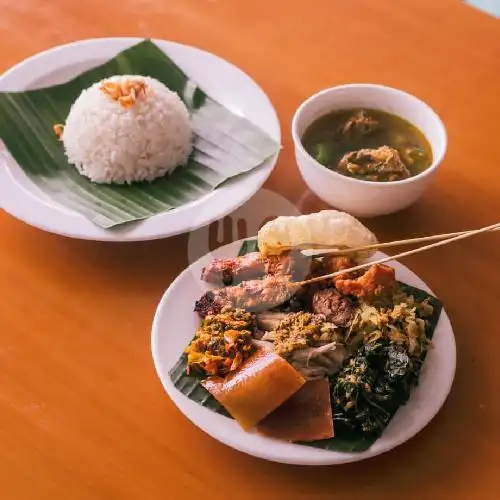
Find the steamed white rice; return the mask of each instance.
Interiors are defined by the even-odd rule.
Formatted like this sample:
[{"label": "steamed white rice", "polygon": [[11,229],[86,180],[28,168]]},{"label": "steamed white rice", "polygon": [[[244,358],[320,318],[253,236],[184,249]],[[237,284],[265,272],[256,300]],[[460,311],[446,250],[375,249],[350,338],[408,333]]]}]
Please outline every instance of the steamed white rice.
[{"label": "steamed white rice", "polygon": [[98,183],[129,183],[146,180],[150,181],[171,172],[177,167],[186,163],[192,150],[192,128],[188,110],[176,93],[171,91],[160,82],[150,77],[125,75],[106,78],[106,82],[121,82],[126,79],[143,80],[147,87],[146,93],[136,100],[135,104],[125,109],[118,101],[114,100],[100,89],[102,82],[98,82],[82,92],[72,106],[65,125],[62,137],[68,161],[76,167],[81,174]]}]

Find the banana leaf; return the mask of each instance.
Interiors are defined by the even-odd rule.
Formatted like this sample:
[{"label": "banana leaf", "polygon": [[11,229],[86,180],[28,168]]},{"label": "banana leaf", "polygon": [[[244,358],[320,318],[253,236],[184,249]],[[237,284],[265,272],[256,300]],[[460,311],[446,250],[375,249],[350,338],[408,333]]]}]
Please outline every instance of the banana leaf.
[{"label": "banana leaf", "polygon": [[244,240],[240,249],[238,253],[238,256],[242,256],[248,254],[248,253],[257,252],[259,251],[258,244],[256,239],[251,239],[247,240]]},{"label": "banana leaf", "polygon": [[[170,371],[171,380],[177,389],[192,400],[213,411],[227,417],[232,418],[224,408],[200,383],[203,377],[192,375],[187,375],[186,371],[187,365],[187,357],[184,353],[179,360]],[[351,432],[343,429],[336,429],[336,436],[329,439],[299,444],[337,452],[360,452],[368,450],[378,438],[378,436],[368,436]],[[442,310],[441,302],[435,297],[422,290],[401,282],[399,284],[403,291],[409,295],[413,295],[417,301],[422,301],[427,298],[434,307],[434,314],[427,319],[428,323],[426,334],[428,338],[432,339],[436,327]],[[257,240],[251,239],[244,241],[238,253],[241,256],[251,252],[258,251]]]},{"label": "banana leaf", "polygon": [[[211,98],[162,51],[151,40],[145,40],[121,53],[103,65],[94,68],[63,84],[36,90],[13,92],[0,92],[0,137],[13,158],[31,180],[45,193],[60,204],[85,216],[101,227],[108,228],[128,222],[144,219],[164,211],[173,209],[204,196],[229,179],[259,166],[278,151],[279,144],[247,119],[235,114]],[[177,92],[190,111],[195,133],[194,150],[188,163],[178,168],[171,174],[151,182],[136,183],[131,185],[106,185],[94,183],[77,172],[76,168],[68,163],[62,145],[53,132],[53,124],[65,122],[71,106],[82,90],[103,78],[120,74],[135,74],[153,77],[164,83],[171,90]]]}]

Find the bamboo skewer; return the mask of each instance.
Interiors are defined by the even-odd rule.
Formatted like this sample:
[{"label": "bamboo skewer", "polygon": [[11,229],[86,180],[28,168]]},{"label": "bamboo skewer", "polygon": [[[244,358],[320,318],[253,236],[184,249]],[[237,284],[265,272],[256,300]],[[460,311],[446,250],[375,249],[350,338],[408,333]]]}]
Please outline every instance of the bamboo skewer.
[{"label": "bamboo skewer", "polygon": [[[343,255],[376,249],[387,248],[395,246],[398,246],[415,244],[446,239],[467,234],[471,232],[471,230],[465,231],[435,235],[392,241],[393,242],[377,243],[353,248],[335,249],[325,250],[314,254],[315,257],[335,255]],[[498,226],[489,230],[493,231],[496,230],[500,230]]]},{"label": "bamboo skewer", "polygon": [[[398,259],[434,248],[441,246],[479,234],[498,229],[500,229],[500,222],[492,225],[475,230],[460,233],[456,236],[440,241],[391,256],[386,257],[372,262],[367,262],[357,266],[325,275],[317,277],[297,283],[297,285],[302,286],[333,278],[343,274],[368,268],[376,264],[382,264],[392,260]],[[426,238],[433,238],[431,237],[423,237]]]}]

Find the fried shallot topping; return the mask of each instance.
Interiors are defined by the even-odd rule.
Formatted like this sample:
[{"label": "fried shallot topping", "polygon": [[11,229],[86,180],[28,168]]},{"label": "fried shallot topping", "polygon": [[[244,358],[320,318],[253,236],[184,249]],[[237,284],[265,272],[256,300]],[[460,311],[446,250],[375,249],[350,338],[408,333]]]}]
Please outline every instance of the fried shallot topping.
[{"label": "fried shallot topping", "polygon": [[99,88],[102,92],[106,94],[125,108],[129,108],[133,106],[138,98],[144,96],[147,90],[147,85],[143,80],[137,79],[126,79],[121,82],[107,81],[103,82]]},{"label": "fried shallot topping", "polygon": [[56,124],[54,125],[53,126],[53,130],[56,135],[59,139],[60,140],[62,140],[62,136],[64,127],[64,125],[60,124]]}]

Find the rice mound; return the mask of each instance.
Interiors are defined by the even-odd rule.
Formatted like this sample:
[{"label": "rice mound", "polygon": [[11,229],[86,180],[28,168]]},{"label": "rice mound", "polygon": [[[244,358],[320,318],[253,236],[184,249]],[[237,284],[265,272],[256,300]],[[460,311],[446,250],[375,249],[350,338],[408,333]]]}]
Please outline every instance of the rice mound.
[{"label": "rice mound", "polygon": [[[80,173],[96,183],[115,183],[120,184],[153,180],[173,171],[177,167],[186,163],[192,150],[192,140],[193,132],[188,110],[177,94],[155,79],[142,76],[123,75],[110,77],[83,90],[72,106],[65,124],[62,139],[68,160]],[[123,106],[100,89],[103,82],[115,82],[119,84],[128,79],[139,80],[146,84],[146,90],[143,96],[138,97],[133,105],[127,108]]]}]

